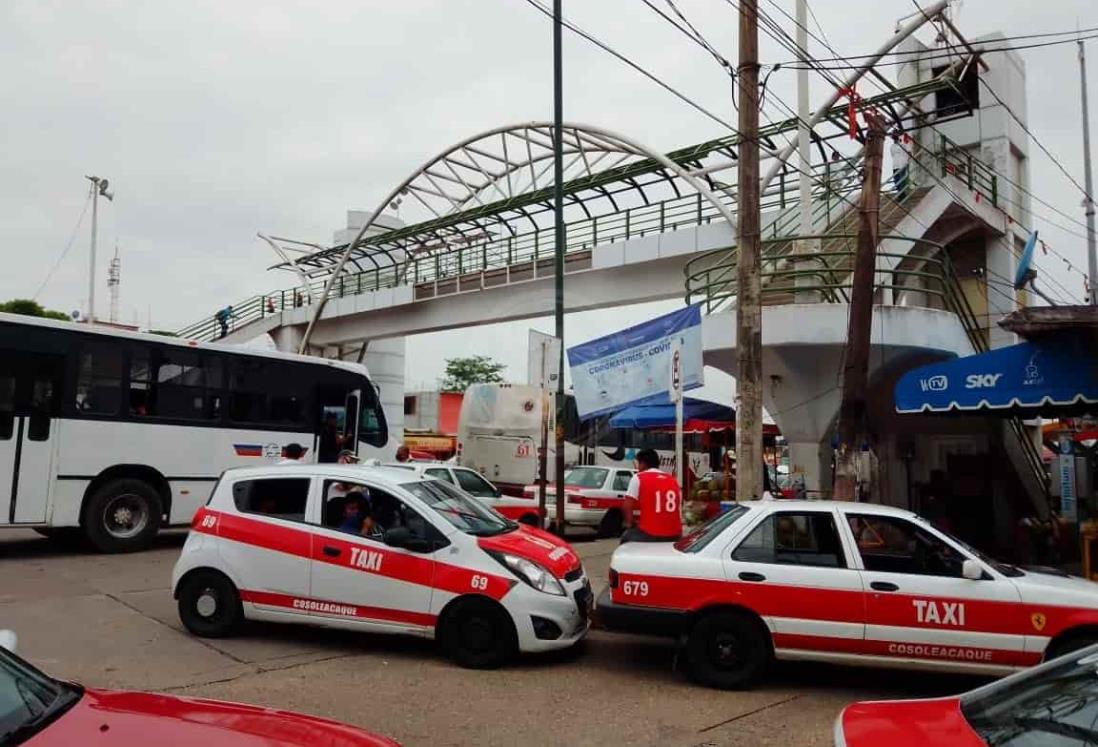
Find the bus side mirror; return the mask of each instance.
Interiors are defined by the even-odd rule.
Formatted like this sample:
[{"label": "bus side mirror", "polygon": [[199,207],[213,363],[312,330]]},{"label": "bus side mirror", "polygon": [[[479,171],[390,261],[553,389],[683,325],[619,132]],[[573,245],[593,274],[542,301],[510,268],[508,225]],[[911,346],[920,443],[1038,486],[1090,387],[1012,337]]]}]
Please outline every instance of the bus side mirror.
[{"label": "bus side mirror", "polygon": [[963,578],[971,580],[983,580],[984,574],[982,567],[976,560],[970,559],[963,560],[962,569],[962,574]]}]

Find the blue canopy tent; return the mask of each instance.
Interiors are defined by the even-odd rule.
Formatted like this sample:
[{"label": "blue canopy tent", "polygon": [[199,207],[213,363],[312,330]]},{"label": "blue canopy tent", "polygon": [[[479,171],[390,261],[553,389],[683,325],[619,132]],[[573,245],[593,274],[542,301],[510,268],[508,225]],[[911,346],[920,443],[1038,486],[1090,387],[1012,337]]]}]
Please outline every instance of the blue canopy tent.
[{"label": "blue canopy tent", "polygon": [[[609,427],[616,429],[632,429],[641,430],[675,427],[675,407],[666,393],[661,400],[645,404],[633,405],[620,410],[610,418]],[[731,425],[735,420],[735,412],[733,408],[707,401],[686,397],[683,404],[683,412],[684,424],[694,421],[717,422]]]},{"label": "blue canopy tent", "polygon": [[916,368],[901,377],[894,390],[896,411],[902,413],[997,411],[1012,415],[1062,414],[1095,410],[1098,403],[1098,356],[1088,338],[1081,335],[1059,334],[970,356],[956,358]]}]

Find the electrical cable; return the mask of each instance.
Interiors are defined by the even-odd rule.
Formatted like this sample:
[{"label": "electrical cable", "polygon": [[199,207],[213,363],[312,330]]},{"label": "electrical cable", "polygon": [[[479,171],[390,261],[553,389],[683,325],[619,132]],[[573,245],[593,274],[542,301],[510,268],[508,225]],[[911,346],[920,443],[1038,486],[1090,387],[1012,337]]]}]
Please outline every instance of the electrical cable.
[{"label": "electrical cable", "polygon": [[92,199],[92,194],[89,192],[84,203],[82,210],[78,219],[63,250],[33,296],[33,300],[37,300],[71,249],[83,220],[86,214]]},{"label": "electrical cable", "polygon": [[1086,190],[1067,170],[1060,160],[1056,158],[1017,115],[982,77],[977,76],[978,80],[1004,109],[1009,115],[1037,145],[1041,150],[1082,194],[1086,198],[1090,197]]},{"label": "electrical cable", "polygon": [[[642,67],[569,21],[562,19],[562,24],[575,33],[626,64],[682,101],[712,120],[725,127],[734,131],[732,125],[685,95]],[[524,0],[530,5],[552,20],[553,14],[551,10],[545,7],[537,0]]]}]

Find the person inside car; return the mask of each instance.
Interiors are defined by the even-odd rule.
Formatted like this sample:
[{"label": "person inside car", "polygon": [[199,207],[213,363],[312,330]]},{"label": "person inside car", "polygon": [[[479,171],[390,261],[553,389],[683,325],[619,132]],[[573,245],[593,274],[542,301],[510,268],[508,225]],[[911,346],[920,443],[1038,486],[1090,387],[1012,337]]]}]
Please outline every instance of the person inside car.
[{"label": "person inside car", "polygon": [[343,508],[343,518],[337,529],[343,532],[362,535],[368,535],[372,533],[375,526],[370,510],[368,500],[362,492],[353,492],[346,495]]}]

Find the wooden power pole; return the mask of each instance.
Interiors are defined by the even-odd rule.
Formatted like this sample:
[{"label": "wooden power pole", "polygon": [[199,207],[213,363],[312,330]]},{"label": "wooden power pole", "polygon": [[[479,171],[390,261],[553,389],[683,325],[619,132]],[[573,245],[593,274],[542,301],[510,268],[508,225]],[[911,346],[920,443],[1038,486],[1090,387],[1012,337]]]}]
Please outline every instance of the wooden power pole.
[{"label": "wooden power pole", "polygon": [[859,209],[859,226],[854,264],[846,350],[842,382],[842,398],[839,413],[837,454],[833,493],[836,500],[853,500],[855,496],[857,457],[863,439],[866,407],[865,395],[867,384],[873,306],[876,253],[879,237],[879,213],[883,150],[885,135],[883,122],[874,112],[864,113],[867,125],[867,141],[865,150],[864,173]]},{"label": "wooden power pole", "polygon": [[760,286],[760,259],[761,249],[759,175],[759,100],[758,21],[757,0],[740,0],[738,81],[739,99],[738,125],[740,137],[737,179],[738,220],[737,337],[738,369],[737,373],[736,452],[737,462],[736,501],[757,499],[762,493],[762,361]]}]

